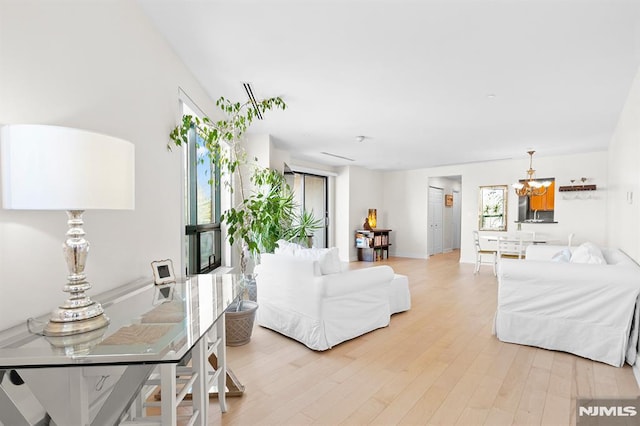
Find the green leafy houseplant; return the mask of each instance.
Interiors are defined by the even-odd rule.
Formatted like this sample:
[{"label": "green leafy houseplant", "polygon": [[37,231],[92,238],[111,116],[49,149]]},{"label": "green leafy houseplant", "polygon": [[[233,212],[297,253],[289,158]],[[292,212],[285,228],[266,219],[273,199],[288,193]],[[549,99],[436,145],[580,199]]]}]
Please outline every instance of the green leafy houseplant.
[{"label": "green leafy houseplant", "polygon": [[296,207],[294,202],[293,195],[282,174],[272,169],[255,169],[251,179],[256,188],[253,192],[244,197],[238,206],[231,208],[222,214],[222,219],[227,225],[227,236],[231,245],[238,239],[242,241],[252,255],[256,255],[261,252],[274,252],[276,241],[284,236],[284,229],[292,224]]},{"label": "green leafy houseplant", "polygon": [[[189,115],[184,116],[181,124],[171,131],[169,149],[172,144],[179,146],[188,142],[189,133],[193,128],[202,139],[209,161],[218,164],[222,175],[239,177],[237,188],[240,192],[240,202],[223,213],[220,220],[227,225],[227,239],[232,246],[236,242],[241,242],[241,269],[244,274],[246,268],[245,250],[256,259],[261,252],[274,252],[278,238],[290,239],[299,236],[301,226],[306,226],[308,232],[313,230],[310,224],[314,222],[307,217],[302,220],[305,213],[297,214],[298,209],[291,190],[283,175],[277,171],[259,167],[255,161],[248,161],[245,152],[240,144],[241,138],[257,115],[256,106],[250,103],[234,103],[222,97],[215,104],[228,117],[215,122],[207,117],[202,119]],[[280,97],[274,97],[257,102],[257,107],[261,114],[276,108],[285,109],[286,105]],[[245,188],[246,172],[250,175],[249,179],[254,189],[249,191]],[[228,178],[224,184],[230,184]]]},{"label": "green leafy houseplant", "polygon": [[[201,118],[184,114],[181,125],[175,127],[170,133],[170,142],[167,146],[170,150],[172,143],[178,146],[188,143],[189,133],[194,128],[202,139],[210,161],[218,164],[222,173],[231,176],[237,172],[240,165],[246,162],[246,155],[240,144],[240,140],[259,112],[262,114],[274,108],[286,109],[286,103],[279,97],[275,97],[257,101],[255,106],[249,101],[243,103],[231,101],[221,96],[216,102],[216,105],[227,118],[215,121],[207,117]],[[243,179],[242,173],[237,173],[240,180],[239,191],[244,191]]]},{"label": "green leafy houseplant", "polygon": [[[238,206],[230,208],[222,215],[222,219],[227,225],[227,237],[231,245],[239,239],[254,259],[259,257],[259,253],[270,253],[275,250],[278,240],[283,239],[307,244],[307,238],[316,230],[322,228],[322,222],[314,217],[312,213],[300,209],[295,202],[292,190],[281,173],[271,169],[260,168],[254,170],[251,180],[256,189],[240,202]],[[244,273],[246,267],[246,258],[241,256],[241,268]]]},{"label": "green leafy houseplant", "polygon": [[305,210],[302,210],[296,217],[294,220],[293,226],[289,228],[285,235],[285,239],[304,245],[311,247],[311,243],[310,239],[315,231],[323,227],[323,220],[315,217],[313,213]]}]

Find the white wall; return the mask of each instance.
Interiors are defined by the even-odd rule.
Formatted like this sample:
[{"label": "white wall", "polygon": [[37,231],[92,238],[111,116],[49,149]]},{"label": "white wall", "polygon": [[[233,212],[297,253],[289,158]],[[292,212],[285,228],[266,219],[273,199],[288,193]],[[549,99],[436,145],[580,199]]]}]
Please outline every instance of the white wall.
[{"label": "white wall", "polygon": [[[521,159],[385,173],[383,183],[386,210],[389,218],[388,226],[394,230],[395,242],[392,253],[398,256],[427,258],[427,233],[426,228],[427,206],[427,194],[430,177],[462,175],[461,200],[461,262],[474,262],[472,231],[478,229],[478,187],[488,185],[509,185],[516,180],[523,177],[528,166],[528,156]],[[576,155],[549,157],[538,156],[534,157],[534,165],[541,177],[555,177],[557,186],[570,185],[570,179],[578,179],[583,176],[598,186],[598,191],[589,195],[593,198],[586,200],[565,200],[562,195],[556,193],[555,216],[558,224],[522,224],[522,230],[532,230],[548,238],[565,242],[569,233],[576,233],[574,241],[578,243],[588,240],[601,244],[606,244],[607,152],[596,152]],[[508,201],[508,231],[516,231],[517,207],[517,197],[510,189]]]},{"label": "white wall", "polygon": [[[341,259],[352,261],[358,259],[354,241],[355,230],[362,228],[369,209],[373,208],[377,209],[377,228],[389,228],[389,213],[385,206],[383,195],[383,173],[354,166],[347,166],[338,169],[335,181],[335,246],[338,247]],[[391,242],[394,243],[394,236],[390,235]]]},{"label": "white wall", "polygon": [[394,245],[390,249],[390,255],[395,256],[418,258],[427,258],[427,200],[426,193],[428,186],[428,180],[423,171],[412,170],[410,171],[385,172],[383,183],[384,203],[388,218],[386,226],[394,231],[390,234]]},{"label": "white wall", "polygon": [[[388,228],[388,213],[386,209],[383,205],[382,182],[382,173],[358,167],[349,167],[350,171],[349,190],[349,219],[350,223],[349,228],[349,248],[348,252],[350,260],[357,260],[357,251],[355,247],[355,230],[362,229],[363,225],[368,214],[368,210],[373,208],[377,209],[377,228]],[[393,231],[390,235],[391,244],[393,242]]]},{"label": "white wall", "polygon": [[341,260],[348,261],[350,256],[351,239],[350,235],[354,230],[351,229],[350,211],[349,204],[349,193],[350,189],[349,184],[350,167],[342,167],[337,170],[337,175],[335,179],[335,197],[336,213],[334,218],[335,236],[335,245],[339,251]]},{"label": "white wall", "polygon": [[[32,123],[75,127],[112,135],[134,142],[136,149],[136,206],[134,211],[88,211],[85,215],[85,228],[91,247],[86,272],[94,287],[90,293],[95,294],[142,277],[151,278],[150,261],[171,258],[178,274],[182,271],[180,248],[182,235],[181,155],[178,149],[168,152],[166,146],[170,129],[176,124],[179,116],[178,90],[179,86],[208,114],[214,105],[165,42],[153,29],[134,2],[123,0],[104,2],[27,1],[0,2],[0,124]],[[66,214],[62,212],[0,210],[0,329],[25,321],[27,317],[45,314],[65,299],[61,289],[65,283],[67,273],[60,248],[66,231]]]},{"label": "white wall", "polygon": [[609,216],[608,229],[609,245],[620,248],[640,263],[640,188],[640,70],[637,74],[610,144],[609,153],[609,197],[608,212]]},{"label": "white wall", "polygon": [[286,151],[275,148],[271,142],[270,145],[270,165],[269,167],[280,172],[280,173],[284,173],[285,164],[288,164],[290,161],[290,154]]}]

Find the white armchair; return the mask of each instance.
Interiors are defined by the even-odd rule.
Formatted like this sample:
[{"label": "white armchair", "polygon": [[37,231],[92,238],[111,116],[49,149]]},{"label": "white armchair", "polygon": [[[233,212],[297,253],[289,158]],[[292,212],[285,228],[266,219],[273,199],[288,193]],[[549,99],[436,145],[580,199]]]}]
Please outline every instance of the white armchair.
[{"label": "white armchair", "polygon": [[345,270],[322,275],[321,262],[313,259],[280,254],[262,254],[260,263],[255,270],[259,308],[257,312],[257,323],[261,326],[271,329],[296,340],[315,350],[326,350],[337,344],[389,324],[391,315],[390,302],[391,283],[394,278],[393,268],[384,265],[354,270]]}]

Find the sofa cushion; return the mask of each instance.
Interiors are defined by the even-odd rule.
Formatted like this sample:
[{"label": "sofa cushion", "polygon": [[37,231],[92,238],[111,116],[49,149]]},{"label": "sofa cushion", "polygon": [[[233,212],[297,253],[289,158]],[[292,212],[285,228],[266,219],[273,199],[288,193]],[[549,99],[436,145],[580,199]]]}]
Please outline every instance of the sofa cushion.
[{"label": "sofa cushion", "polygon": [[600,248],[592,242],[587,242],[582,244],[574,250],[570,260],[571,263],[603,264],[606,264],[606,261],[604,257]]},{"label": "sofa cushion", "polygon": [[560,262],[567,263],[571,261],[572,254],[570,249],[568,248],[564,248],[564,249],[558,252],[553,256],[551,260],[556,262]]},{"label": "sofa cushion", "polygon": [[275,254],[282,254],[294,256],[297,251],[304,248],[304,247],[296,243],[291,242],[281,239],[276,242],[277,246],[274,251]]},{"label": "sofa cushion", "polygon": [[296,250],[294,256],[296,257],[314,260],[318,262],[320,266],[320,271],[322,275],[331,274],[341,272],[341,268],[342,264],[339,258],[339,253],[337,247],[331,248],[305,248]]},{"label": "sofa cushion", "polygon": [[338,248],[307,248],[301,245],[283,240],[278,240],[274,254],[279,255],[290,256],[303,259],[313,260],[318,262],[319,270],[319,274],[324,275],[336,273],[340,272],[344,269],[339,257]]}]

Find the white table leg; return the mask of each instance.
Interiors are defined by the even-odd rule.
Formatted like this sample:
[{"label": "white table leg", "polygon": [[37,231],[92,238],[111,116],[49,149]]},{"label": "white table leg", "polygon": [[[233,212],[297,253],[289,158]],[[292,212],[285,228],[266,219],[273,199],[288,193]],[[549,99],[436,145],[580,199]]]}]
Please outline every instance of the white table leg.
[{"label": "white table leg", "polygon": [[17,370],[33,394],[40,402],[56,424],[62,425],[71,424],[80,426],[89,424],[88,392],[82,367],[70,367],[68,368],[57,368],[25,369]]},{"label": "white table leg", "polygon": [[218,368],[219,369],[217,388],[218,386],[218,397],[220,408],[223,413],[227,411],[226,402],[226,379],[227,375],[226,360],[226,337],[225,316],[223,313],[216,322],[217,332],[217,337],[222,340],[218,346],[217,354]]},{"label": "white table leg", "polygon": [[161,401],[162,421],[162,425],[172,426],[177,424],[177,418],[176,405],[177,401],[176,392],[176,364],[171,363],[169,364],[160,364],[160,370],[161,388],[162,396]]},{"label": "white table leg", "polygon": [[192,401],[194,413],[197,410],[199,414],[194,424],[206,425],[208,414],[208,393],[206,392],[207,376],[207,366],[206,368],[208,340],[206,333],[195,346],[192,351],[192,366],[193,374],[197,374],[197,378],[192,387]]},{"label": "white table leg", "polygon": [[[5,389],[2,384],[3,379],[2,375],[4,371],[0,372],[0,424],[4,424],[18,426],[31,426],[32,423],[23,415],[19,408],[19,403],[13,399],[9,393]],[[7,370],[7,376],[9,371]],[[8,378],[4,379],[8,381]]]}]

